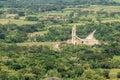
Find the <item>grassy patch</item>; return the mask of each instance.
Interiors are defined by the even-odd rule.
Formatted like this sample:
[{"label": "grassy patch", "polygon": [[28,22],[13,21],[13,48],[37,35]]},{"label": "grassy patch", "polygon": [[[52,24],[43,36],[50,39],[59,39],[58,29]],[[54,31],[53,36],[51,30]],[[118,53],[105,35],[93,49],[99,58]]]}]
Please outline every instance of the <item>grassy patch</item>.
[{"label": "grassy patch", "polygon": [[5,24],[9,23],[9,20],[5,19],[0,19],[0,24]]},{"label": "grassy patch", "polygon": [[21,20],[9,19],[0,19],[0,24],[6,24],[10,23],[11,25],[11,23],[19,25],[28,24],[34,24],[38,22],[33,21],[29,21]]},{"label": "grassy patch", "polygon": [[117,73],[120,72],[120,69],[111,69],[109,75],[111,79],[117,79]]},{"label": "grassy patch", "polygon": [[30,35],[35,35],[33,34],[39,35],[43,35],[49,32],[48,31],[48,30],[44,31],[43,31],[30,33]]},{"label": "grassy patch", "polygon": [[113,20],[109,20],[111,19],[107,20],[103,20],[102,22],[104,23],[109,22],[120,22],[120,20],[117,19]]},{"label": "grassy patch", "polygon": [[114,0],[112,1],[119,2],[120,2],[120,0]]},{"label": "grassy patch", "polygon": [[[84,8],[66,8],[65,11],[71,11],[76,10],[80,10],[87,11],[85,10],[90,11],[96,11],[94,12],[99,11],[101,10],[101,9],[105,11],[112,12],[119,12],[120,10],[120,6],[110,6],[96,5],[91,5],[90,7]],[[118,0],[119,1],[120,3],[120,0]]]},{"label": "grassy patch", "polygon": [[114,56],[113,59],[120,60],[120,56]]},{"label": "grassy patch", "polygon": [[93,5],[88,8],[83,8],[82,10],[95,11],[100,11],[101,9],[105,11],[112,12],[119,12],[120,10],[120,6],[109,6],[97,5]]},{"label": "grassy patch", "polygon": [[42,45],[45,46],[54,47],[55,45],[61,43],[59,42],[26,42],[22,43],[17,43],[18,46],[34,46],[32,45],[38,46]]}]

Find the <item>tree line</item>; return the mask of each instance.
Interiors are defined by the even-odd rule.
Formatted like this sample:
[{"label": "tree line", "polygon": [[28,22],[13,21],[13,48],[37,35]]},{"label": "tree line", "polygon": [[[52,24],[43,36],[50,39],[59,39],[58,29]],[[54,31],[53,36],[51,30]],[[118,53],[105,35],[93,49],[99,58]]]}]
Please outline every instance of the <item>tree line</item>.
[{"label": "tree line", "polygon": [[45,0],[47,1],[41,0],[29,0],[31,1],[25,0],[1,0],[0,3],[0,7],[4,7],[19,8],[23,8],[30,9],[36,11],[45,11],[58,10],[62,9],[68,6],[73,5],[73,6],[76,5],[97,5],[95,4],[102,5],[120,5],[120,3],[114,1],[102,0],[68,0],[70,1],[64,0],[51,0],[53,1]]}]

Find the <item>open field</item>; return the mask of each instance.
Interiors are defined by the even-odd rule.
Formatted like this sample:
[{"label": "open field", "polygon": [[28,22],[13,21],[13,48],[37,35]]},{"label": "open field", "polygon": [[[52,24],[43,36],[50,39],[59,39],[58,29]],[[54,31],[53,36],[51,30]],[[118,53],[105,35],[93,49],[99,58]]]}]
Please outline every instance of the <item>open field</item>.
[{"label": "open field", "polygon": [[120,6],[105,6],[101,5],[103,6],[99,5],[93,5],[88,8],[84,8],[83,10],[89,10],[94,11],[98,11],[102,9],[102,10],[110,12],[119,12],[120,10]]},{"label": "open field", "polygon": [[48,15],[57,15],[64,16],[68,14],[68,12],[60,11],[50,11],[52,12],[47,12],[43,14],[46,15],[44,14]]},{"label": "open field", "polygon": [[23,43],[17,43],[18,46],[35,46],[33,45],[37,46],[41,46],[39,45],[46,46],[47,46],[53,49],[55,49],[57,44],[58,45],[63,42],[25,42]]},{"label": "open field", "polygon": [[34,24],[38,22],[33,21],[29,21],[21,20],[9,19],[0,19],[0,24],[6,24],[11,23],[19,25],[28,24]]},{"label": "open field", "polygon": [[64,16],[68,15],[70,12],[65,12],[64,10],[62,11],[54,11],[42,12],[36,14],[28,15],[31,16],[36,16],[40,18],[44,17],[45,16],[51,15]]},{"label": "open field", "polygon": [[30,33],[28,34],[32,36],[33,35],[41,35],[41,36],[49,32],[48,31],[49,30],[43,31]]},{"label": "open field", "polygon": [[112,58],[120,61],[120,56],[115,56]]},{"label": "open field", "polygon": [[17,43],[17,45],[22,46],[31,46],[36,45],[37,46],[42,45],[49,46],[54,45],[60,42],[25,42],[23,43]]},{"label": "open field", "polygon": [[105,20],[101,21],[104,23],[109,22],[120,22],[120,19],[116,20],[118,19],[113,20],[107,19],[109,20]]},{"label": "open field", "polygon": [[9,22],[9,20],[5,19],[0,19],[0,24],[8,24]]},{"label": "open field", "polygon": [[85,10],[92,11],[96,11],[94,12],[102,10],[110,12],[120,12],[120,6],[110,6],[96,5],[91,5],[90,7],[84,8],[66,8],[65,11],[79,10],[87,11]]},{"label": "open field", "polygon": [[114,0],[112,1],[120,2],[120,0]]}]

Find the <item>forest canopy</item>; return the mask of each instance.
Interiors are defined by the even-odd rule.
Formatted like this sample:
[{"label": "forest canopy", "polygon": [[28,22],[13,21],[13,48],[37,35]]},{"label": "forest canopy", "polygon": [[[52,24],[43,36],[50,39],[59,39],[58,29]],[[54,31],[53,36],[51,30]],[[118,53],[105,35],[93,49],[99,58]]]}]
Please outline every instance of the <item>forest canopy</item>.
[{"label": "forest canopy", "polygon": [[[120,80],[120,0],[0,0],[0,80],[49,80],[53,79],[60,80]],[[76,28],[76,34],[79,40],[86,39],[86,36],[90,34],[92,31],[96,30],[94,37],[97,40],[99,40],[100,44],[88,45],[84,44],[83,42],[79,44],[69,44],[66,42],[72,40],[72,28],[75,24]]]}]

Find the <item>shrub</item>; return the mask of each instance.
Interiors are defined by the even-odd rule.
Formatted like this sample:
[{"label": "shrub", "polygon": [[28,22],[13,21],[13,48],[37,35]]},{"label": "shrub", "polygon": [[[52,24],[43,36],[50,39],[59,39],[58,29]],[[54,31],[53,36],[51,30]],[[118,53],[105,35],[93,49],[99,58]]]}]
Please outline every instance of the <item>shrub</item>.
[{"label": "shrub", "polygon": [[108,70],[104,70],[103,72],[103,76],[108,79],[111,78],[109,76],[109,72],[111,71]]},{"label": "shrub", "polygon": [[27,19],[25,20],[32,21],[38,21],[39,19],[37,17],[29,16],[25,18]]},{"label": "shrub", "polygon": [[120,78],[120,72],[117,73],[117,78]]}]

